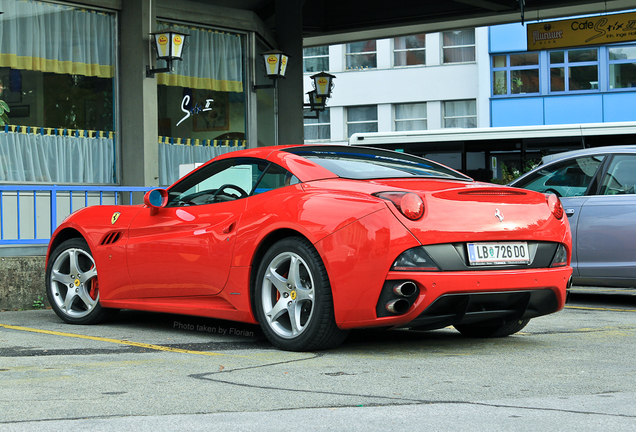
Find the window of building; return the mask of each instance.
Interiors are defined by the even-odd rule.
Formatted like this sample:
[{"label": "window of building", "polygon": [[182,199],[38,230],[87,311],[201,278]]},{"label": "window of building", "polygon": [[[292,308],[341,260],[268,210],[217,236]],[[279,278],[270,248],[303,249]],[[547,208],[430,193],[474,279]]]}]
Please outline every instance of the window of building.
[{"label": "window of building", "polygon": [[462,30],[446,31],[442,33],[443,64],[456,63],[475,62],[475,33],[474,29],[466,29]]},{"label": "window of building", "polygon": [[615,89],[632,88],[636,87],[636,46],[622,46],[620,47],[611,47],[608,49],[609,53],[609,89]]},{"label": "window of building", "polygon": [[394,105],[394,126],[396,131],[421,130],[427,130],[427,103],[409,103],[407,104],[398,104]]},{"label": "window of building", "polygon": [[420,35],[416,35],[394,38],[394,66],[398,67],[405,66],[426,65],[426,58],[425,41],[426,37],[425,33]]},{"label": "window of building", "polygon": [[[330,109],[328,108],[322,111],[318,111],[318,118],[304,118],[304,141],[327,141],[331,139],[330,128]],[[315,115],[313,111],[306,109],[304,112],[306,116]]]},{"label": "window of building", "polygon": [[561,50],[549,52],[550,76],[550,92],[569,92],[599,90],[599,67],[598,48],[591,49]]},{"label": "window of building", "polygon": [[159,182],[163,185],[170,184],[178,178],[178,164],[204,162],[215,156],[219,147],[246,146],[246,94],[244,84],[244,64],[245,36],[240,34],[204,28],[186,27],[173,23],[157,22],[158,31],[169,27],[188,33],[188,55],[182,61],[173,62],[174,72],[157,74],[159,145]]},{"label": "window of building", "polygon": [[358,42],[346,44],[346,50],[345,54],[346,60],[346,70],[355,70],[375,68],[377,67],[377,62],[376,41],[372,39],[372,41]]},{"label": "window of building", "polygon": [[329,46],[318,46],[320,47],[303,48],[303,69],[305,73],[315,73],[329,70]]},{"label": "window of building", "polygon": [[[4,0],[0,25],[0,44],[2,51],[0,58],[0,99],[9,104],[8,127],[0,133],[0,181],[21,182],[108,184],[116,182],[115,161],[115,104],[114,100],[115,52],[117,33],[115,15],[61,4]],[[70,39],[68,35],[82,35]]]},{"label": "window of building", "polygon": [[473,128],[477,127],[476,102],[475,100],[460,100],[458,101],[449,101],[443,102],[443,128]]},{"label": "window of building", "polygon": [[492,94],[495,96],[501,95],[522,94],[535,94],[540,92],[539,79],[539,53],[524,53],[520,54],[496,55],[492,56]]},{"label": "window of building", "polygon": [[378,132],[378,119],[377,106],[373,105],[371,106],[366,106],[348,107],[346,112],[347,114],[347,124],[348,138],[355,133],[370,132]]}]

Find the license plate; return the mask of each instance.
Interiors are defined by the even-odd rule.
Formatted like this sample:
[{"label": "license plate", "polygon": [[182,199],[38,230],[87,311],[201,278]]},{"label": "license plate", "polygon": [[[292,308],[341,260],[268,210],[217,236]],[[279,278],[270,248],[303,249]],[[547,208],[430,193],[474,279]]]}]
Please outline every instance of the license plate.
[{"label": "license plate", "polygon": [[494,266],[499,265],[524,264],[529,264],[530,260],[527,243],[525,242],[490,242],[486,243],[468,243],[468,247],[469,261],[470,265]]}]

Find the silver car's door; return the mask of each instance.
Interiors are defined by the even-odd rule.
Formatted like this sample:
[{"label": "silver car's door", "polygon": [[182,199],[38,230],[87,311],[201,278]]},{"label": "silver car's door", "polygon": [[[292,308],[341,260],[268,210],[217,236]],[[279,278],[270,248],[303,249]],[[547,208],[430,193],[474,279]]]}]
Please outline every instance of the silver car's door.
[{"label": "silver car's door", "polygon": [[632,285],[629,280],[636,281],[636,155],[617,155],[612,158],[603,179],[599,195],[589,197],[581,207],[577,227],[577,242],[578,268],[580,277],[597,279],[601,285]]},{"label": "silver car's door", "polygon": [[577,233],[581,207],[591,198],[587,196],[575,196],[573,197],[560,197],[561,201],[570,224],[572,236],[572,257],[571,264],[573,268],[573,276],[579,276],[578,264],[577,241]]}]

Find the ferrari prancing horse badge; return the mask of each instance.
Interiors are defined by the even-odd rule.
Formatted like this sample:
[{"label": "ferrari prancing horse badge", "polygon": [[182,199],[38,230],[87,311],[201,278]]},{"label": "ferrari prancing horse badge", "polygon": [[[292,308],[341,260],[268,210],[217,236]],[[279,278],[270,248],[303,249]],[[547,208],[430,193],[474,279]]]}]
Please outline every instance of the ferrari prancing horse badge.
[{"label": "ferrari prancing horse badge", "polygon": [[111,220],[111,224],[115,224],[115,223],[118,219],[121,213],[120,212],[116,212],[112,215]]}]

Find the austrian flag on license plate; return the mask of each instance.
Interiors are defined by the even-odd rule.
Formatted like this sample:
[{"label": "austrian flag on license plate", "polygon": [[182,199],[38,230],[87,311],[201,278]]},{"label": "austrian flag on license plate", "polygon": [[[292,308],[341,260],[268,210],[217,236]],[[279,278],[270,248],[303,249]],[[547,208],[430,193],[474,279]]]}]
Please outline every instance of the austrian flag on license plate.
[{"label": "austrian flag on license plate", "polygon": [[468,243],[468,249],[470,265],[496,265],[519,264],[529,264],[530,260],[527,243],[525,242],[490,242],[486,243]]}]

